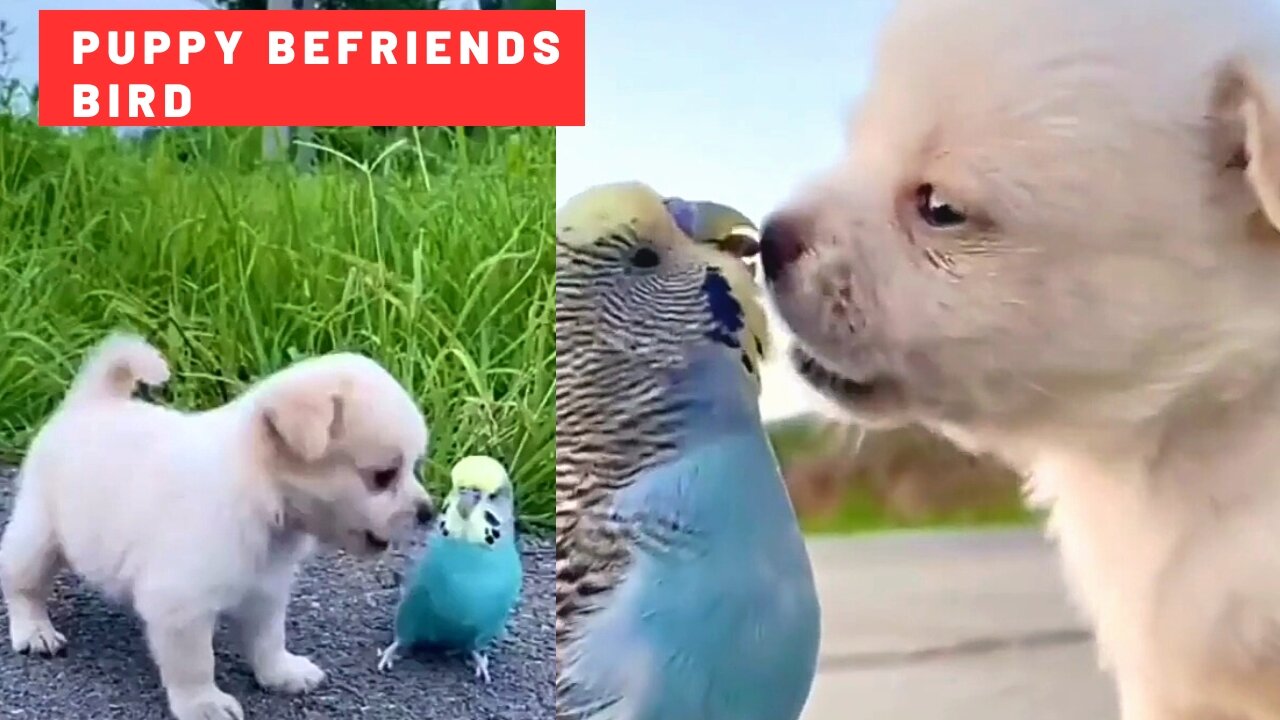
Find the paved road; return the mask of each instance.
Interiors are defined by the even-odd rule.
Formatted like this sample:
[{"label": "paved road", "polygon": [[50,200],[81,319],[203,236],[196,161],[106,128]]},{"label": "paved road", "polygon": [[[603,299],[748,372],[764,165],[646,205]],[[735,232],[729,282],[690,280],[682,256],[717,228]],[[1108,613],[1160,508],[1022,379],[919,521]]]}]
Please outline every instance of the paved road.
[{"label": "paved road", "polygon": [[[553,552],[550,542],[525,544],[526,593],[507,639],[492,655],[492,685],[476,684],[470,666],[453,659],[421,658],[403,660],[387,676],[375,672],[376,651],[389,641],[391,613],[398,596],[398,576],[416,548],[406,547],[373,564],[331,553],[313,560],[304,570],[292,602],[289,632],[291,650],[312,656],[330,674],[327,683],[305,698],[288,698],[261,692],[224,632],[217,640],[220,684],[243,702],[249,720],[423,720],[551,720],[554,706]],[[149,660],[136,618],[128,610],[109,604],[71,578],[64,578],[55,590],[53,621],[70,639],[68,657],[51,659],[24,658],[8,651],[7,620],[0,604],[0,718],[7,720],[162,720],[168,718],[156,671]],[[4,523],[11,498],[12,478],[0,467],[0,527]]]},{"label": "paved road", "polygon": [[820,539],[810,544],[825,614],[820,675],[802,720],[1115,720],[1118,715],[1109,682],[1096,668],[1091,639],[1067,599],[1054,553],[1034,532],[1020,530],[957,534],[891,535],[860,539]]}]

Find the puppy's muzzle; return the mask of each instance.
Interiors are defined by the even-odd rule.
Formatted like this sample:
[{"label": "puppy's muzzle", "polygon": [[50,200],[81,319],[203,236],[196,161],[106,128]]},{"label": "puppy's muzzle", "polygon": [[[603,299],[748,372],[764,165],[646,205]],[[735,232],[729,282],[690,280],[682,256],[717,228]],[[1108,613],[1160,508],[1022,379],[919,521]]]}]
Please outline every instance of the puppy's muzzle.
[{"label": "puppy's muzzle", "polygon": [[788,269],[808,251],[812,229],[812,222],[803,214],[793,211],[775,213],[767,219],[761,232],[760,255],[765,277],[769,282],[774,283],[783,280]]}]

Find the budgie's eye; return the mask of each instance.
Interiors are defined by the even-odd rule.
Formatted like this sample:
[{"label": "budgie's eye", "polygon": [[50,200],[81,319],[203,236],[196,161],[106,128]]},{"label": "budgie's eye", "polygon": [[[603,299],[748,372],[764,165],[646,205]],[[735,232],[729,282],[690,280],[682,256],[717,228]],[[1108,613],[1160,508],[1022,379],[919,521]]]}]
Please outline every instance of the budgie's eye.
[{"label": "budgie's eye", "polygon": [[656,267],[660,262],[660,258],[657,252],[651,248],[645,247],[640,247],[632,255],[631,262],[634,267],[646,269]]}]

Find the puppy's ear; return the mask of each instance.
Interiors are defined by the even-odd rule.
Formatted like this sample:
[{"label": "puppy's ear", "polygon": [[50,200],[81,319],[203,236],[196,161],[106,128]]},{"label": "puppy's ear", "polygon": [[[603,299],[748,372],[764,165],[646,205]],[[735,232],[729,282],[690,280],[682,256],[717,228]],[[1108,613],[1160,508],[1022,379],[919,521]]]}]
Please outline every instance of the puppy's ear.
[{"label": "puppy's ear", "polygon": [[1273,227],[1280,230],[1280,63],[1260,63],[1236,59],[1225,66],[1219,79],[1215,103],[1235,131],[1238,156],[1233,164],[1244,163],[1247,180],[1263,212]]},{"label": "puppy's ear", "polygon": [[279,446],[306,462],[314,462],[324,457],[331,443],[339,434],[341,429],[343,405],[341,396],[335,392],[318,392],[309,387],[302,389],[291,389],[279,393],[268,400],[263,411],[267,431]]}]

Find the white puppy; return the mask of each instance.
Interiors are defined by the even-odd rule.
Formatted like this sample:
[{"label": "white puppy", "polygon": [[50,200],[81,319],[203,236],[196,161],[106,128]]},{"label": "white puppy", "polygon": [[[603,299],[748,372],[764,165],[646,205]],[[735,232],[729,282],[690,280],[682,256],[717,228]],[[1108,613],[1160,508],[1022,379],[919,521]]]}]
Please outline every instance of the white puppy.
[{"label": "white puppy", "polygon": [[799,337],[792,359],[810,382],[863,421],[880,424],[923,423],[977,449],[995,451],[1030,473],[1033,496],[1047,503],[1071,581],[1095,623],[1102,656],[1117,676],[1124,720],[1277,719],[1280,712],[1280,8],[1273,0],[902,0],[884,31],[872,80],[852,123],[847,156],[766,222],[761,259],[779,311]]},{"label": "white puppy", "polygon": [[21,469],[15,508],[0,542],[0,586],[7,604],[13,650],[43,654],[59,653],[67,641],[51,624],[46,603],[55,574],[65,564],[110,596],[130,601],[142,619],[174,716],[182,720],[242,718],[240,703],[215,685],[212,637],[219,615],[230,614],[243,640],[245,653],[260,685],[290,694],[310,690],[322,681],[325,673],[310,660],[285,649],[285,613],[295,569],[317,540],[364,555],[385,549],[392,534],[430,516],[432,504],[415,475],[429,439],[424,417],[400,385],[376,362],[355,354],[335,354],[302,361],[260,382],[235,401],[209,412],[185,413],[130,399],[136,384],[163,385],[170,373],[158,351],[133,336],[114,335],[93,351],[58,410],[38,434]]}]

